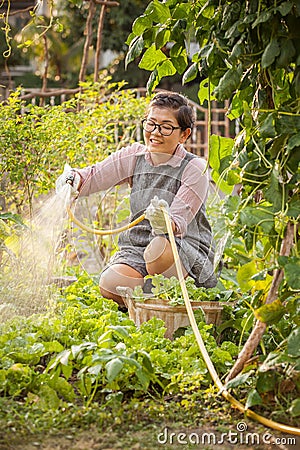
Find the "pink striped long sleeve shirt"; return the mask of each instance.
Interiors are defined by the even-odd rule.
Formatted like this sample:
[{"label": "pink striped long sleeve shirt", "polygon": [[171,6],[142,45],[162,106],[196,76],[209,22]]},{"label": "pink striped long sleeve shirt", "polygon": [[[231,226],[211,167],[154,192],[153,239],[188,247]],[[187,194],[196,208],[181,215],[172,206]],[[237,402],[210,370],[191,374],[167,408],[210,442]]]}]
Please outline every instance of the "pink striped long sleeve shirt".
[{"label": "pink striped long sleeve shirt", "polygon": [[[130,183],[134,172],[137,156],[144,154],[147,162],[154,166],[151,156],[145,145],[138,143],[134,143],[112,154],[104,160],[82,169],[76,169],[82,179],[82,184],[80,190],[80,196],[86,196],[96,192],[106,190],[114,186],[126,183]],[[170,215],[176,226],[176,235],[184,236],[188,225],[206,200],[209,186],[209,175],[206,169],[206,161],[201,158],[193,158],[187,165],[182,175],[180,187],[170,206]],[[168,161],[161,164],[167,164],[172,167],[176,167],[180,166],[187,152],[183,145],[179,143],[175,152]]]}]

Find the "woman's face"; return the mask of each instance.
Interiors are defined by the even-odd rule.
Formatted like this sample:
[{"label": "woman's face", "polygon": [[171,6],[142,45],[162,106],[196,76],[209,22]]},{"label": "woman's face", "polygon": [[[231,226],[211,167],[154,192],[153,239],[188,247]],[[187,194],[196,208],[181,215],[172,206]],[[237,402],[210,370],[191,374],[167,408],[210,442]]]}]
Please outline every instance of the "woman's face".
[{"label": "woman's face", "polygon": [[172,133],[168,136],[162,135],[157,126],[152,132],[144,131],[144,139],[148,150],[152,153],[164,153],[172,155],[177,147],[178,143],[184,143],[189,135],[191,131],[190,129],[182,130],[179,127],[174,111],[169,109],[156,107],[151,107],[149,113],[147,117],[147,121],[150,121],[158,125],[166,125],[175,127]]}]

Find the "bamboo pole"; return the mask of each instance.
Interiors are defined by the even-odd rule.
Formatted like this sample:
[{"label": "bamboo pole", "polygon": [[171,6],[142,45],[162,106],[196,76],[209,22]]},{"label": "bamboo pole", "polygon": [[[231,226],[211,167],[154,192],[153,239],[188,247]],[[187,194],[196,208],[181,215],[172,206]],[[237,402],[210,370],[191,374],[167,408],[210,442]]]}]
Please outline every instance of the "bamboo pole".
[{"label": "bamboo pole", "polygon": [[[257,347],[266,329],[267,324],[257,320],[255,325],[248,339],[239,355],[237,360],[226,378],[226,383],[232,379],[238,375]],[[276,269],[273,278],[271,286],[265,303],[269,304],[276,300],[278,293],[279,286],[283,278],[283,269]],[[282,242],[280,253],[281,256],[289,256],[293,244],[294,238],[294,226],[290,221],[287,226],[286,233],[284,238]]]}]

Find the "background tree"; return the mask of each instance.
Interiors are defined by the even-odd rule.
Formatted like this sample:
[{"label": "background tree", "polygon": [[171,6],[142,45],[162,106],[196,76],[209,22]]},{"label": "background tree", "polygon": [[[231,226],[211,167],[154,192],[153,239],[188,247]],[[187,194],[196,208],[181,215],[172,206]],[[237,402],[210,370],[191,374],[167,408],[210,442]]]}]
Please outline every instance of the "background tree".
[{"label": "background tree", "polygon": [[[48,73],[49,86],[64,86],[69,88],[77,86],[79,73],[82,61],[83,50],[86,37],[86,24],[90,2],[86,0],[51,0],[52,9],[48,18],[38,14],[38,10],[32,6],[31,12],[19,10],[18,13],[7,8],[7,4],[2,6],[3,14],[2,18],[4,25],[0,31],[1,40],[0,69],[5,71],[5,65],[12,67],[16,65],[27,65],[31,60],[36,67],[37,76],[32,81],[32,75],[15,80],[19,83],[31,87],[35,87],[41,84],[39,80],[44,71],[45,49],[41,33],[48,39],[48,58],[49,62]],[[124,68],[124,61],[125,53],[128,47],[125,43],[135,17],[141,13],[146,3],[139,0],[127,0],[119,2],[112,2],[105,9],[101,42],[101,51],[110,50],[116,53],[116,58],[108,69],[111,76],[117,81],[127,79],[130,86],[145,84],[146,76],[142,71],[138,72],[133,68],[125,73]],[[100,12],[102,5],[95,3],[95,12],[92,19],[92,30],[91,43],[94,53],[97,43],[97,30]],[[87,74],[93,73],[94,66],[90,63],[87,69]],[[7,55],[5,53],[8,49],[8,36],[10,49]],[[111,4],[113,3],[119,3],[118,7]],[[44,33],[45,27],[49,27],[46,33]],[[10,16],[5,16],[8,11]]]}]

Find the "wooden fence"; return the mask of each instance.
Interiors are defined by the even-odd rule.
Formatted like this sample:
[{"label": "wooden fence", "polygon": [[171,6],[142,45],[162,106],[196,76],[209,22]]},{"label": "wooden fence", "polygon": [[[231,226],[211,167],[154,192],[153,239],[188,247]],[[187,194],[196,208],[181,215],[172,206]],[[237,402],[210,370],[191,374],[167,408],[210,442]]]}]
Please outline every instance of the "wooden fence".
[{"label": "wooden fence", "polygon": [[[194,110],[196,119],[191,135],[186,144],[186,148],[191,152],[206,159],[208,154],[209,124],[209,110],[193,101],[189,99],[189,103]],[[226,115],[228,108],[229,102],[225,101],[221,106],[214,100],[211,105],[211,118],[210,122],[211,128],[211,133],[227,137],[233,137],[236,132],[238,132],[237,125],[229,120]],[[40,89],[23,89],[21,98],[34,104],[47,104],[52,105],[59,104],[79,92],[79,89],[71,89],[62,91],[54,89],[50,89],[42,93]],[[142,88],[136,88],[136,94],[138,98],[146,95],[146,90]],[[137,128],[137,138],[139,141],[142,137],[142,130]],[[120,141],[118,134],[118,127],[116,127],[116,143]]]}]

